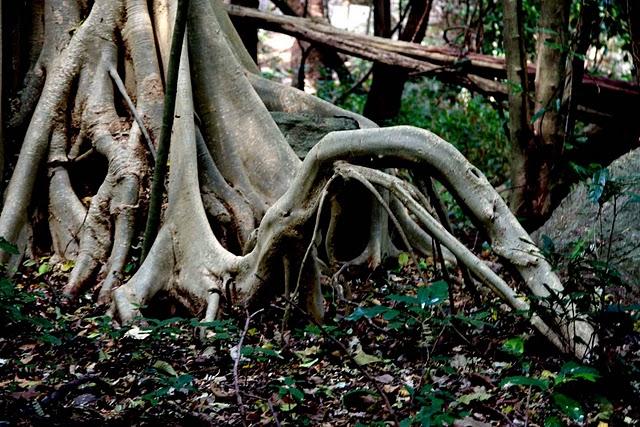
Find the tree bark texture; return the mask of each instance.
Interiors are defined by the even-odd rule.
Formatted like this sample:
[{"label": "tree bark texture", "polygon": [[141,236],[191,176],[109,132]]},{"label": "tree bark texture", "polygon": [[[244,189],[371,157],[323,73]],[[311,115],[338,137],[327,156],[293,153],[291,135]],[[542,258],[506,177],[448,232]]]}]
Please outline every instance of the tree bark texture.
[{"label": "tree bark texture", "polygon": [[527,181],[532,188],[528,191],[531,202],[531,210],[526,216],[543,218],[549,215],[552,205],[551,194],[553,185],[557,182],[559,161],[562,153],[565,134],[562,106],[566,68],[566,59],[569,48],[568,25],[570,0],[542,0],[538,36],[535,88],[534,116],[538,117],[533,124],[533,128],[536,147],[528,156],[532,164],[527,170],[535,175],[528,177]]}]

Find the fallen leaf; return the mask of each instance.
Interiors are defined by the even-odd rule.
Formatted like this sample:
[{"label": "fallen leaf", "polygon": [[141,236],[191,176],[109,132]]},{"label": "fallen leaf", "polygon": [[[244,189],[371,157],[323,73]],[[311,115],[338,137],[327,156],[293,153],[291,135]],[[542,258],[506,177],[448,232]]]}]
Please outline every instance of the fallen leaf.
[{"label": "fallen leaf", "polygon": [[461,396],[457,400],[465,405],[469,405],[473,400],[484,401],[489,399],[493,396],[486,391],[484,386],[474,387],[474,392]]},{"label": "fallen leaf", "polygon": [[353,356],[354,361],[360,366],[369,364],[383,361],[383,359],[373,355],[368,354],[363,350],[361,345],[357,345],[355,352]]},{"label": "fallen leaf", "polygon": [[160,360],[154,363],[153,367],[157,370],[165,373],[172,376],[176,376],[177,377],[178,375],[174,368],[167,362]]},{"label": "fallen leaf", "polygon": [[34,355],[32,354],[28,354],[30,355],[25,356],[22,358],[20,360],[21,363],[26,365],[27,364],[34,358]]},{"label": "fallen leaf", "polygon": [[133,326],[131,329],[126,332],[124,336],[139,340],[141,340],[145,339],[150,336],[150,331],[141,329],[137,326]]},{"label": "fallen leaf", "polygon": [[465,418],[458,420],[454,421],[453,426],[456,427],[489,427],[492,425],[491,424],[478,421],[470,417],[465,417]]},{"label": "fallen leaf", "polygon": [[387,374],[383,374],[383,375],[375,377],[376,381],[377,381],[384,384],[388,384],[392,382],[394,378],[391,375]]}]

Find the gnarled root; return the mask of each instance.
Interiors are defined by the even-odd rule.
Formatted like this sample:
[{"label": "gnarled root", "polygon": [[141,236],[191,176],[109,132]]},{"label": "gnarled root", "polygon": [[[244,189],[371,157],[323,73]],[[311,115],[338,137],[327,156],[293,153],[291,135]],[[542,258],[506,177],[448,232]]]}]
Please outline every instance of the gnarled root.
[{"label": "gnarled root", "polygon": [[[55,258],[76,260],[65,294],[75,298],[95,275],[96,270],[102,266],[99,278],[101,285],[100,302],[110,301],[110,289],[119,284],[134,234],[135,211],[138,207],[140,187],[146,173],[147,154],[141,144],[141,134],[154,135],[159,127],[162,102],[162,86],[157,58],[147,53],[156,48],[146,2],[141,0],[96,1],[85,21],[81,22],[81,8],[77,2],[51,0],[45,7],[45,41],[39,62],[47,65],[47,77],[27,131],[6,196],[12,202],[3,209],[0,219],[0,235],[14,242],[28,220],[28,209],[36,180],[36,171],[48,153],[49,197],[49,225]],[[120,117],[117,112],[117,101],[113,91],[112,77],[117,74],[118,36],[121,32],[129,50],[137,90],[135,116],[149,128],[144,130],[129,117]],[[81,185],[74,185],[72,169],[81,163],[92,161],[92,152],[102,156],[108,161],[108,170],[104,181],[86,209],[75,192],[87,190]],[[93,147],[79,156],[87,141]],[[69,115],[63,113],[68,108],[72,110]]]}]

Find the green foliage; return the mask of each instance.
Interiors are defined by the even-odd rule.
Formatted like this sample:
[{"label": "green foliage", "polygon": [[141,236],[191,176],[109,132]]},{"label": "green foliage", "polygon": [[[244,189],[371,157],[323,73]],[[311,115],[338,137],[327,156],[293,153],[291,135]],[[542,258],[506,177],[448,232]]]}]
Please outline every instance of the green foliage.
[{"label": "green foliage", "polygon": [[400,427],[408,427],[413,425],[428,426],[434,426],[453,425],[451,424],[462,415],[456,411],[449,408],[449,404],[455,400],[454,396],[443,390],[434,389],[433,385],[427,384],[418,391],[405,384],[405,388],[416,402],[420,408],[416,414],[401,421]]},{"label": "green foliage", "polygon": [[[594,368],[581,365],[573,361],[569,361],[564,364],[556,375],[548,373],[545,377],[523,376],[510,376],[503,379],[500,383],[500,387],[507,388],[513,386],[518,386],[535,388],[554,403],[555,407],[562,414],[573,421],[578,422],[583,422],[585,415],[583,407],[581,403],[569,395],[570,388],[563,386],[568,383],[579,382],[596,383],[600,377],[599,372]],[[544,425],[556,425],[556,416],[547,418]]]},{"label": "green foliage", "polygon": [[555,384],[557,385],[573,381],[582,380],[590,382],[596,382],[600,377],[599,372],[594,368],[582,365],[572,361],[569,361],[563,365],[555,380]]},{"label": "green foliage", "polygon": [[[370,62],[357,58],[352,58],[353,67],[351,70],[354,81],[359,81],[369,73],[369,75],[358,89],[352,91],[352,93],[348,93],[352,88],[341,84],[331,78],[323,78],[318,81],[316,96],[317,96],[347,110],[361,114],[363,112],[367,97],[367,92],[371,81],[370,70],[371,66]],[[323,73],[331,74],[322,68],[323,77],[330,77],[327,75]]]},{"label": "green foliage", "polygon": [[260,362],[264,362],[270,359],[274,358],[278,358],[283,359],[279,351],[273,349],[268,346],[254,346],[248,345],[242,347],[241,354],[246,357],[255,359]]},{"label": "green foliage", "polygon": [[[494,55],[504,55],[505,52],[503,44],[504,34],[503,35],[504,19],[502,5],[500,0],[489,0],[490,6],[487,10],[487,12],[483,18],[483,34],[481,52]],[[536,44],[536,35],[538,28],[539,14],[539,2],[535,1],[522,1],[524,30],[525,50],[531,60],[535,56]]]},{"label": "green foliage", "polygon": [[599,203],[602,196],[609,177],[609,173],[608,169],[604,168],[599,170],[594,173],[589,187],[588,195],[590,200],[595,203]]},{"label": "green foliage", "polygon": [[1,250],[9,254],[17,255],[19,252],[16,245],[13,244],[7,241],[4,237],[0,237],[0,250]]},{"label": "green foliage", "polygon": [[524,350],[524,338],[517,336],[519,337],[514,337],[504,341],[501,349],[506,353],[519,357],[523,356]]},{"label": "green foliage", "polygon": [[[588,314],[594,324],[599,325],[601,338],[607,335],[615,335],[616,331],[609,331],[603,321],[607,316],[614,313],[631,321],[639,317],[636,309],[622,305],[620,299],[623,291],[633,292],[633,284],[625,282],[613,262],[612,244],[616,234],[616,217],[622,207],[639,201],[640,178],[636,176],[614,177],[607,168],[598,168],[592,173],[587,185],[587,199],[598,206],[598,211],[593,220],[593,226],[567,245],[567,249],[559,253],[554,242],[547,236],[543,236],[542,254],[555,268],[564,272],[565,291],[560,294],[551,290],[548,298],[534,302],[539,310],[552,305],[566,308],[566,318],[570,319],[570,305],[576,304],[582,313]],[[603,209],[605,203],[609,203],[610,209]]]},{"label": "green foliage", "polygon": [[[0,324],[4,325],[6,332],[11,331],[12,334],[20,334],[27,333],[40,342],[48,345],[57,346],[62,343],[61,336],[67,335],[67,322],[68,316],[62,314],[57,306],[52,312],[56,315],[54,320],[39,316],[35,316],[30,313],[39,300],[44,298],[42,294],[29,292],[21,285],[16,285],[7,277],[0,277]],[[3,269],[2,276],[6,275]]]},{"label": "green foliage", "polygon": [[383,319],[388,322],[388,328],[392,330],[396,330],[406,327],[410,327],[422,324],[427,319],[431,316],[431,309],[447,301],[448,295],[448,284],[444,281],[440,280],[432,283],[426,286],[420,286],[415,289],[415,294],[391,294],[386,297],[387,301],[398,303],[401,307],[395,304],[391,305],[376,305],[369,307],[357,307],[346,319],[351,321],[355,321],[365,318],[369,319],[380,316]]},{"label": "green foliage", "polygon": [[305,394],[303,390],[297,386],[296,380],[290,377],[280,377],[275,387],[277,391],[278,395],[281,400],[280,405],[280,409],[284,411],[292,411],[298,404],[303,402],[305,398]]},{"label": "green foliage", "polygon": [[14,323],[28,320],[28,317],[23,314],[24,307],[35,300],[34,296],[21,290],[16,288],[14,284],[6,277],[2,277],[0,280],[0,323],[8,326]]},{"label": "green foliage", "polygon": [[486,98],[479,95],[473,95],[467,90],[444,84],[436,80],[424,78],[420,81],[406,83],[399,116],[390,124],[401,125],[399,124],[411,125],[427,129],[435,133],[454,145],[495,184],[505,182],[507,175],[508,145],[504,130],[504,124],[498,113]]},{"label": "green foliage", "polygon": [[151,372],[153,376],[153,381],[156,387],[153,391],[147,393],[141,396],[141,400],[145,401],[155,406],[161,403],[162,399],[169,396],[173,396],[177,393],[185,395],[195,390],[192,385],[193,377],[188,374],[178,375],[172,367],[167,363],[161,364],[157,362]]}]

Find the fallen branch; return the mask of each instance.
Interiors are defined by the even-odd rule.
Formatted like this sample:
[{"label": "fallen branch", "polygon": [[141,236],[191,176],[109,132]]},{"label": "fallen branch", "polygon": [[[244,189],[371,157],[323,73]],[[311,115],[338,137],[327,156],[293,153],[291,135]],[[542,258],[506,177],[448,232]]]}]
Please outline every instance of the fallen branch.
[{"label": "fallen branch", "polygon": [[[435,47],[348,32],[328,25],[297,17],[275,15],[253,9],[230,5],[225,5],[228,15],[242,17],[263,29],[286,34],[326,48],[331,48],[345,54],[358,57],[372,61],[406,69],[416,74],[428,74],[446,82],[455,83],[500,99],[506,99],[508,92],[507,84],[503,82],[506,78],[506,65],[504,59],[475,53],[467,53],[448,47]],[[585,75],[582,81],[582,86],[577,100],[581,119],[595,121],[620,115],[624,116],[629,114],[628,105],[634,105],[640,102],[640,87],[627,82],[600,77]],[[535,66],[529,63],[527,70],[532,82],[535,78]]]}]

